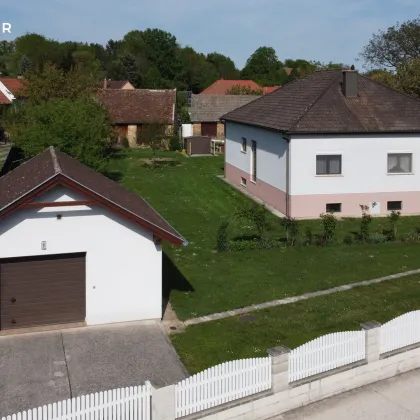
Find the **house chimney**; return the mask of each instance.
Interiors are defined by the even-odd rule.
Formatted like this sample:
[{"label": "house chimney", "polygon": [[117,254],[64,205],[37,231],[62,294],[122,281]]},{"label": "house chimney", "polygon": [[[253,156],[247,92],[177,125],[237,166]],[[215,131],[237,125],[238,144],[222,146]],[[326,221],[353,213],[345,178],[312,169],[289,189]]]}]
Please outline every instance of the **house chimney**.
[{"label": "house chimney", "polygon": [[343,74],[342,89],[344,96],[348,98],[356,98],[358,95],[358,74],[357,70],[354,70],[354,66],[353,65],[351,70],[343,70]]},{"label": "house chimney", "polygon": [[108,86],[108,82],[107,78],[104,78],[103,87],[103,89],[107,89]]}]

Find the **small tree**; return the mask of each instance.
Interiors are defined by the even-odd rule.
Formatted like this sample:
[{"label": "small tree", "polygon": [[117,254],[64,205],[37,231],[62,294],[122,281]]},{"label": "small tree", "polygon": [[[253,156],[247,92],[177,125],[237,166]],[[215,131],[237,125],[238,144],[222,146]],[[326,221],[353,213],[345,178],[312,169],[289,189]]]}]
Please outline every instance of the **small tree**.
[{"label": "small tree", "polygon": [[158,122],[152,122],[142,126],[138,128],[137,137],[137,143],[140,144],[145,145],[151,148],[153,152],[152,163],[152,169],[155,169],[156,151],[162,148],[162,142],[166,137],[166,125],[162,123]]},{"label": "small tree", "polygon": [[360,237],[363,242],[365,242],[369,239],[370,225],[372,221],[372,217],[369,212],[369,206],[365,205],[360,205],[361,211],[362,211],[362,215],[360,229]]},{"label": "small tree", "polygon": [[391,234],[391,238],[392,240],[396,240],[397,238],[397,225],[400,219],[401,215],[402,214],[398,211],[391,211],[391,213],[387,216],[388,218],[388,220],[391,226],[390,232]]},{"label": "small tree", "polygon": [[331,242],[334,239],[337,221],[337,219],[334,215],[333,213],[323,213],[319,216],[321,217],[323,226],[325,239],[327,242]]},{"label": "small tree", "polygon": [[251,206],[252,207],[237,210],[234,217],[247,219],[254,224],[258,232],[260,238],[263,239],[266,231],[269,227],[269,222],[267,218],[267,212],[264,205],[255,204]]},{"label": "small tree", "polygon": [[296,239],[300,231],[299,223],[296,219],[289,217],[285,217],[281,219],[281,225],[285,228],[286,234],[287,243],[292,246],[293,246]]},{"label": "small tree", "polygon": [[246,85],[242,85],[238,84],[233,86],[229,89],[226,92],[227,95],[251,95],[262,96],[264,90],[260,89],[252,89],[250,86]]}]

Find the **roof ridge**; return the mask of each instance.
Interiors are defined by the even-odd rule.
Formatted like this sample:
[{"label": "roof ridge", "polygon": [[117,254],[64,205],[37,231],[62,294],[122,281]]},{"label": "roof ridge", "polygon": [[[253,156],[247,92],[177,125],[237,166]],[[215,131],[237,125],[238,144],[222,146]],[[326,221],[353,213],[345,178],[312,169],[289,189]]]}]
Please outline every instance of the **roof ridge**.
[{"label": "roof ridge", "polygon": [[62,171],[62,169],[60,165],[58,157],[55,150],[54,146],[49,146],[49,150],[51,155],[54,169],[55,174],[61,173]]},{"label": "roof ridge", "polygon": [[301,115],[295,122],[287,131],[292,131],[299,123],[305,116],[319,101],[326,93],[331,87],[334,82],[340,77],[342,72],[338,73],[337,71],[337,75],[334,79],[333,77],[330,82],[326,87],[315,99],[303,112]]}]

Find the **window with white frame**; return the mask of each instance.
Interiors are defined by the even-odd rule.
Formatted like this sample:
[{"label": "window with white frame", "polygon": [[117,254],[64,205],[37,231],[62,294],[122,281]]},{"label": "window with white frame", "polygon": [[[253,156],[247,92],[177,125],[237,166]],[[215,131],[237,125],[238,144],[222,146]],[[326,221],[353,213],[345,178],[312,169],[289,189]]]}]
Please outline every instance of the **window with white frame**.
[{"label": "window with white frame", "polygon": [[387,170],[389,174],[396,173],[412,173],[412,153],[388,153]]},{"label": "window with white frame", "polygon": [[242,138],[241,151],[244,153],[246,153],[247,147],[247,139],[243,137]]},{"label": "window with white frame", "polygon": [[340,175],[342,171],[342,155],[316,155],[316,175]]}]

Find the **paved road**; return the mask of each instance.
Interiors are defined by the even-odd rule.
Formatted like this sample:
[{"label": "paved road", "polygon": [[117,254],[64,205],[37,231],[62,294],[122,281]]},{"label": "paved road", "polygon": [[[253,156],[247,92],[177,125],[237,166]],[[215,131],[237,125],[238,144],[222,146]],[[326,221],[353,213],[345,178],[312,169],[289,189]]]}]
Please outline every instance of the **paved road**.
[{"label": "paved road", "polygon": [[339,395],[331,398],[279,416],[276,420],[416,420],[420,419],[420,370],[416,370],[405,374]]},{"label": "paved road", "polygon": [[145,325],[131,324],[95,327],[0,337],[0,417],[61,400],[97,391],[142,384],[147,379],[157,388],[186,378],[186,373],[174,350],[158,323]]}]

